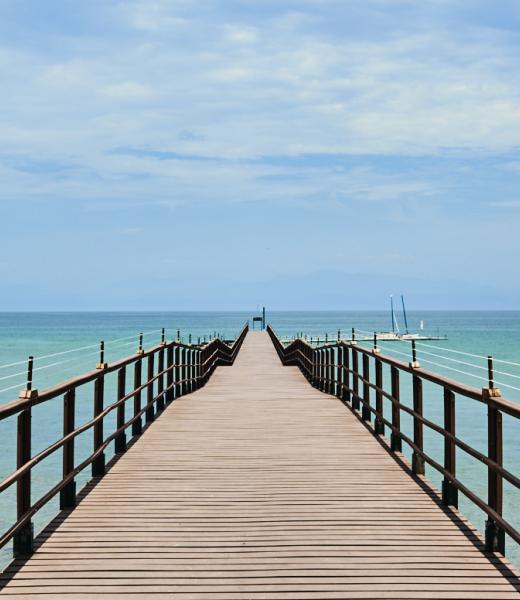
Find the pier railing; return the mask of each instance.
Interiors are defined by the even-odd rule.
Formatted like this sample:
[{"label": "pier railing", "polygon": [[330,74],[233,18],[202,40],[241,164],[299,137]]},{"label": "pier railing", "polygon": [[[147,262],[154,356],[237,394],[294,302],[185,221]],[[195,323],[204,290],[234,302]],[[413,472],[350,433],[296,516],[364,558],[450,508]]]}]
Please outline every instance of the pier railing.
[{"label": "pier railing", "polygon": [[[458,493],[460,492],[486,514],[485,540],[486,550],[505,553],[505,534],[520,545],[520,532],[503,517],[504,480],[520,491],[520,479],[503,466],[503,445],[502,416],[507,415],[520,420],[520,405],[502,397],[491,381],[489,387],[482,389],[474,388],[421,368],[413,351],[409,364],[382,354],[377,346],[371,349],[359,346],[355,341],[341,341],[314,347],[299,337],[285,346],[270,325],[267,330],[283,364],[298,366],[313,386],[327,393],[338,396],[368,423],[374,416],[373,433],[378,436],[385,436],[385,426],[390,430],[390,451],[401,452],[403,441],[412,451],[412,469],[414,474],[424,475],[426,463],[442,475],[442,502],[447,506],[458,507]],[[483,453],[458,437],[456,426],[456,394],[487,405],[487,453]],[[483,499],[465,485],[456,474],[456,448],[461,450],[487,467],[487,500]],[[443,395],[443,423],[442,427],[423,415],[423,382],[430,382],[438,386]],[[424,450],[424,426],[444,437],[444,456],[443,465]],[[400,376],[403,372],[412,376],[411,407],[402,402]],[[403,432],[401,425],[401,412],[411,415],[413,422],[413,433],[411,437]],[[383,364],[390,368],[390,381],[389,390],[383,380]],[[391,415],[387,418],[383,409],[383,398],[391,402]]]},{"label": "pier railing", "polygon": [[[105,472],[105,452],[113,441],[115,454],[123,454],[127,448],[127,430],[131,441],[143,432],[143,418],[148,425],[176,398],[194,391],[206,383],[218,365],[232,365],[248,331],[247,323],[233,343],[216,339],[201,345],[184,344],[179,341],[164,341],[150,349],[143,349],[141,336],[137,352],[133,355],[110,364],[104,363],[104,352],[101,346],[100,361],[95,370],[40,392],[32,389],[30,374],[27,388],[17,400],[0,406],[0,421],[12,417],[17,416],[16,470],[0,483],[0,494],[16,483],[16,521],[0,538],[0,548],[12,540],[14,557],[30,555],[33,550],[33,516],[59,493],[61,510],[73,508],[76,502],[76,477],[91,464],[92,477],[102,477]],[[63,436],[46,448],[33,456],[31,450],[32,426],[32,407],[63,396]],[[31,473],[33,468],[49,456],[62,450],[62,479],[34,503],[31,499]],[[92,382],[94,387],[92,400],[93,418],[76,428],[76,390]],[[75,464],[75,437],[92,429],[93,443],[91,454],[79,464]],[[105,405],[105,377],[114,372],[118,378],[116,398],[110,405]],[[108,436],[104,430],[104,420],[112,411],[116,411],[116,428]],[[133,376],[128,390],[128,372],[131,368]],[[131,403],[131,416],[127,416],[127,405]]]}]

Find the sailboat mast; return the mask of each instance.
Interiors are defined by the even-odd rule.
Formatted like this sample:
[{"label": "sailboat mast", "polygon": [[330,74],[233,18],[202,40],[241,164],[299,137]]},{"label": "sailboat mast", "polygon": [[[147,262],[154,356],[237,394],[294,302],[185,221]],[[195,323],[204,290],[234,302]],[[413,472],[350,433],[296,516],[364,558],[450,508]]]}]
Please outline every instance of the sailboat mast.
[{"label": "sailboat mast", "polygon": [[408,328],[407,318],[405,306],[404,297],[405,296],[401,295],[402,304],[404,320],[405,324],[406,334],[408,334],[409,333]]},{"label": "sailboat mast", "polygon": [[390,295],[391,307],[391,314],[392,328],[392,332],[395,333],[395,321],[394,310],[393,299],[393,295]]}]

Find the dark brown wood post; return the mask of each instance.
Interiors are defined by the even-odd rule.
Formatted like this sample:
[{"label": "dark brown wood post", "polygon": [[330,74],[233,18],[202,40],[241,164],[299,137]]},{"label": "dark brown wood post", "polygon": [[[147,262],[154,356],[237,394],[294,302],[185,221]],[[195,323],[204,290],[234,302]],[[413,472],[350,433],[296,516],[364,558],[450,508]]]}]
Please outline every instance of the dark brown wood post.
[{"label": "dark brown wood post", "polygon": [[[418,415],[423,416],[423,387],[421,378],[414,374],[413,379],[413,409]],[[414,444],[422,451],[424,447],[423,438],[423,423],[418,418],[414,416]],[[425,475],[425,467],[424,458],[414,450],[412,457],[412,469],[415,474],[421,475]]]},{"label": "dark brown wood post", "polygon": [[374,430],[377,435],[385,435],[385,429],[383,421],[383,413],[384,409],[383,400],[383,366],[381,360],[375,358],[376,387],[376,417],[374,426]]},{"label": "dark brown wood post", "polygon": [[400,408],[398,404],[400,401],[400,374],[398,368],[392,365],[391,370],[391,394],[393,399],[392,406],[392,425],[397,430],[392,430],[391,437],[391,450],[397,452],[402,452],[402,440],[400,436]]},{"label": "dark brown wood post", "polygon": [[316,350],[317,364],[317,389],[322,390],[323,381],[322,364],[322,352],[321,348]]},{"label": "dark brown wood post", "polygon": [[[488,457],[499,466],[503,466],[503,447],[502,424],[502,415],[500,411],[491,404],[488,404]],[[498,515],[502,516],[503,506],[503,477],[488,466],[488,504]],[[488,517],[485,530],[485,540],[486,550],[505,554],[505,534],[503,529],[492,519]]]},{"label": "dark brown wood post", "polygon": [[352,380],[353,384],[352,403],[352,407],[355,411],[360,409],[359,386],[359,360],[358,351],[352,346]]},{"label": "dark brown wood post", "polygon": [[[22,467],[31,459],[31,408],[26,408],[18,415],[17,424],[17,469]],[[15,558],[26,556],[32,553],[34,548],[33,539],[33,524],[30,520],[13,536],[13,554]],[[31,507],[31,470],[19,478],[16,485],[17,505],[17,520],[20,520]]]},{"label": "dark brown wood post", "polygon": [[186,352],[185,348],[181,347],[180,350],[180,368],[181,386],[180,384],[181,390],[181,395],[185,395],[187,390],[186,381]]},{"label": "dark brown wood post", "polygon": [[207,355],[207,348],[205,347],[201,350],[200,355],[200,386],[204,386],[206,383],[206,369],[205,362]]},{"label": "dark brown wood post", "polygon": [[166,397],[166,402],[169,403],[173,400],[174,396],[174,350],[173,345],[169,345],[167,349],[166,357],[167,369],[166,384],[167,388]]},{"label": "dark brown wood post", "polygon": [[[63,401],[63,433],[64,437],[73,432],[75,427],[75,389],[71,388],[65,393]],[[62,468],[63,478],[69,475],[74,469],[74,453],[75,439],[73,438],[63,445]],[[76,503],[76,483],[72,479],[60,492],[60,510],[74,507]]]},{"label": "dark brown wood post", "polygon": [[320,358],[319,354],[320,354],[318,349],[313,349],[314,375],[314,387],[318,389],[320,389]]},{"label": "dark brown wood post", "polygon": [[187,394],[191,392],[191,374],[190,355],[190,351],[187,347],[184,350],[184,361],[183,359],[184,367],[184,374],[183,379],[185,380],[184,389],[184,393]]},{"label": "dark brown wood post", "polygon": [[145,422],[149,423],[153,422],[155,414],[153,401],[154,395],[154,382],[152,381],[154,376],[154,353],[148,354],[147,369],[147,407],[145,413]]},{"label": "dark brown wood post", "polygon": [[327,348],[327,380],[328,378],[327,393],[330,394],[334,394],[334,366],[333,368],[334,360],[334,352],[333,348]]},{"label": "dark brown wood post", "polygon": [[[94,418],[101,414],[103,410],[104,398],[104,376],[101,372],[94,382],[94,409],[93,414]],[[100,419],[93,427],[93,449],[95,453],[104,444],[103,419]],[[102,477],[105,473],[105,453],[101,452],[92,462],[92,477]]]},{"label": "dark brown wood post", "polygon": [[337,353],[337,357],[336,364],[337,362],[336,371],[337,375],[336,376],[337,380],[336,391],[336,395],[340,398],[342,398],[343,392],[343,382],[344,378],[343,363],[343,356],[344,348],[339,341],[336,351]]},{"label": "dark brown wood post", "polygon": [[197,388],[201,387],[203,385],[202,374],[202,363],[203,351],[199,348],[197,351]]},{"label": "dark brown wood post", "polygon": [[324,392],[326,392],[326,350],[321,348],[320,353],[320,389]]},{"label": "dark brown wood post", "polygon": [[370,398],[370,369],[369,356],[364,353],[362,358],[363,368],[363,397],[362,416],[363,420],[367,421],[371,421]]},{"label": "dark brown wood post", "polygon": [[312,359],[312,383],[314,387],[318,387],[318,360],[317,351],[313,347],[311,351]]},{"label": "dark brown wood post", "polygon": [[349,353],[350,351],[349,346],[344,345],[343,362],[343,369],[344,373],[343,380],[344,384],[342,396],[342,399],[347,402],[351,402],[351,398],[350,383],[351,379],[349,370],[350,366]]},{"label": "dark brown wood post", "polygon": [[[117,399],[120,400],[125,397],[126,379],[126,367],[124,366],[118,370],[117,377]],[[120,454],[126,451],[126,432],[124,430],[119,433],[115,439],[115,453]],[[123,428],[125,424],[125,402],[122,402],[117,408],[116,428],[119,429]]]},{"label": "dark brown wood post", "polygon": [[332,348],[327,348],[326,353],[326,361],[327,367],[326,374],[327,386],[327,390],[326,390],[328,394],[333,394],[333,366],[332,368],[333,360],[333,353]]},{"label": "dark brown wood post", "polygon": [[175,393],[175,398],[177,398],[181,395],[180,376],[181,376],[180,371],[180,350],[179,346],[175,346],[174,355],[174,361],[175,365],[174,370],[174,375],[175,387],[174,385]]},{"label": "dark brown wood post", "polygon": [[195,360],[194,349],[190,348],[188,351],[189,377],[189,389],[192,393],[195,389]]},{"label": "dark brown wood post", "polygon": [[[158,379],[157,388],[158,393],[158,397],[156,405],[157,407],[157,413],[161,412],[165,408],[164,387],[164,374],[161,374]],[[162,373],[164,370],[164,346],[158,351],[158,373]]]},{"label": "dark brown wood post", "polygon": [[[141,386],[142,374],[142,359],[140,358],[135,362],[134,369],[134,390],[138,390]],[[138,417],[132,424],[132,436],[140,435],[142,432],[142,418]],[[134,417],[140,412],[141,408],[141,389],[134,394]]]},{"label": "dark brown wood post", "polygon": [[201,385],[201,351],[202,350],[198,349],[195,352],[195,359],[196,369],[195,373],[196,379],[196,389],[198,389]]},{"label": "dark brown wood post", "polygon": [[[448,434],[455,435],[455,394],[449,389],[444,387],[444,428]],[[454,441],[445,436],[444,439],[444,467],[454,478],[456,474],[456,447]],[[448,478],[444,477],[442,484],[442,502],[446,505],[458,507],[458,490]]]}]

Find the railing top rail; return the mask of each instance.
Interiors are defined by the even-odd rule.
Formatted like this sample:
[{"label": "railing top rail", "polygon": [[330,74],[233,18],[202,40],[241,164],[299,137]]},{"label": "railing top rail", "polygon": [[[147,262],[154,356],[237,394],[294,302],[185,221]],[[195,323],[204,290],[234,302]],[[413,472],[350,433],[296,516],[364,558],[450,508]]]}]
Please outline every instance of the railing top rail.
[{"label": "railing top rail", "polygon": [[382,353],[383,352],[374,353],[373,348],[367,348],[355,343],[340,340],[317,346],[312,345],[302,338],[298,338],[284,346],[274,329],[269,325],[268,327],[276,337],[281,347],[283,347],[285,352],[290,352],[295,345],[303,345],[311,350],[325,350],[340,347],[352,348],[361,353],[375,358],[384,363],[397,368],[401,371],[414,375],[451,390],[456,393],[485,404],[494,407],[515,418],[520,418],[520,403],[508,399],[501,396],[494,396],[488,395],[483,391],[487,388],[477,388],[420,367],[412,366],[411,364]]},{"label": "railing top rail", "polygon": [[[34,551],[32,517],[56,495],[60,493],[60,508],[70,508],[75,505],[76,493],[75,477],[88,466],[92,465],[92,477],[99,477],[105,474],[105,451],[110,443],[114,442],[114,454],[121,454],[127,449],[126,432],[131,428],[132,440],[143,432],[142,417],[148,424],[176,398],[204,386],[218,365],[232,365],[248,331],[247,322],[235,340],[226,342],[217,337],[206,344],[185,344],[179,341],[164,341],[144,351],[140,340],[138,353],[106,365],[101,358],[98,368],[38,393],[34,392],[27,398],[21,398],[0,408],[0,420],[17,413],[16,470],[0,481],[0,494],[16,483],[16,509],[17,519],[6,532],[0,534],[0,548],[13,539],[14,556],[24,556]],[[63,401],[63,435],[33,456],[31,450],[32,424],[30,407],[61,396]],[[57,451],[63,451],[63,478],[33,503],[31,492],[31,474],[34,467]],[[90,420],[75,426],[76,387],[94,381],[93,395],[94,415]],[[76,439],[91,429],[93,436],[93,450],[79,465],[74,462],[74,446]],[[117,372],[117,396],[107,405],[105,401],[107,393],[113,394],[114,390],[105,389],[105,375]],[[105,438],[102,421],[115,410],[115,429]],[[127,381],[126,366],[135,364],[133,383]],[[132,399],[133,416],[125,415],[125,405]],[[142,369],[141,360],[148,358],[146,369]],[[158,360],[153,359],[158,352]]]},{"label": "railing top rail", "polygon": [[[485,549],[505,554],[505,535],[520,545],[520,531],[503,515],[504,493],[504,481],[520,490],[520,479],[503,464],[503,444],[502,413],[520,419],[520,405],[502,397],[494,383],[492,357],[488,357],[488,388],[477,389],[423,369],[417,361],[415,344],[412,339],[410,363],[382,354],[375,335],[373,348],[362,347],[353,340],[335,340],[320,346],[311,345],[299,336],[285,346],[273,329],[269,325],[268,332],[284,365],[297,365],[313,385],[325,393],[338,396],[366,423],[375,418],[372,434],[385,437],[385,427],[390,430],[388,449],[392,452],[402,453],[404,442],[412,453],[411,471],[417,475],[426,475],[425,467],[426,463],[443,476],[441,500],[444,505],[458,507],[459,492],[487,515],[485,530]],[[456,421],[456,394],[487,404],[487,454],[479,448],[474,448],[457,434]],[[487,466],[487,501],[468,486],[456,475],[457,453],[458,449]],[[423,380],[437,384],[443,392],[443,425],[423,416]],[[424,446],[424,426],[443,436],[444,458],[442,464],[435,452],[430,455]],[[409,373],[413,378],[407,401],[401,401],[400,372]],[[401,426],[401,411],[413,418],[413,432],[410,436]],[[385,390],[384,362],[391,367],[390,390]],[[385,416],[384,400],[391,403],[391,418]],[[369,375],[373,372],[371,364],[375,367],[375,384]]]},{"label": "railing top rail", "polygon": [[100,377],[108,374],[155,354],[161,350],[176,347],[191,350],[206,350],[213,345],[220,345],[227,348],[232,352],[248,327],[246,323],[230,346],[218,337],[204,344],[186,344],[177,340],[167,341],[154,346],[110,363],[101,369],[95,369],[69,379],[40,391],[31,398],[19,398],[7,403],[0,405],[0,421],[13,415],[27,408],[38,405],[63,394],[69,389],[76,388],[96,380]]}]

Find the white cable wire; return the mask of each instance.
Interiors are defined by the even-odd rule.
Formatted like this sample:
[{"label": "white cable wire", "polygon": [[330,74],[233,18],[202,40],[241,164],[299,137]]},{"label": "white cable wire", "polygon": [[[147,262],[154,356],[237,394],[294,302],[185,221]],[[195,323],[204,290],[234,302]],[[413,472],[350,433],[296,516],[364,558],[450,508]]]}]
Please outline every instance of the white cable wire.
[{"label": "white cable wire", "polygon": [[22,376],[27,374],[27,370],[25,370],[25,371],[12,374],[6,376],[0,377],[0,381],[6,380],[18,376]]},{"label": "white cable wire", "polygon": [[57,352],[45,355],[33,357],[35,361],[38,360],[38,361],[75,352],[81,351],[94,348],[99,348],[99,343],[94,344],[77,348]]},{"label": "white cable wire", "polygon": [[[446,360],[454,362],[482,370],[487,371],[487,367],[483,367],[455,359],[454,359],[433,353],[422,350],[419,350],[419,353],[437,357]],[[520,380],[520,376],[502,371],[494,369],[494,373],[517,379]]]},{"label": "white cable wire", "polygon": [[518,391],[520,391],[520,388],[518,387],[513,386],[499,381],[495,381],[495,383],[502,387],[504,387]]},{"label": "white cable wire", "polygon": [[[458,373],[484,381],[489,382],[488,378],[482,377],[478,375],[471,373],[445,365],[435,362],[426,358],[421,358],[422,361],[436,366],[441,368],[445,368]],[[495,383],[500,386],[517,391],[520,391],[520,387],[516,387],[506,383],[495,380]],[[393,352],[405,356],[410,356],[394,349],[391,349],[385,346],[381,346],[381,348],[389,352]],[[507,373],[499,371],[495,371],[495,373],[499,373],[506,376],[514,377],[520,379],[520,377]],[[470,366],[477,366],[470,363],[465,363],[461,361],[457,361]],[[439,355],[435,355],[441,357],[441,358],[449,360],[447,357],[443,357]],[[426,353],[425,352],[421,350],[422,353]]]},{"label": "white cable wire", "polygon": [[[77,352],[94,348],[99,348],[99,343],[70,349],[34,357],[34,359],[39,361],[64,355],[75,352]],[[121,341],[125,341],[131,339],[137,339],[139,335],[133,335],[106,341],[105,346],[113,344]],[[27,364],[27,360],[23,360],[8,364],[0,365],[0,369]],[[162,329],[158,329],[142,333],[143,336],[154,334],[162,331]]]},{"label": "white cable wire", "polygon": [[435,362],[428,359],[424,359],[424,362],[426,362],[442,368],[445,368],[465,375],[471,377],[488,382],[488,379],[484,377],[463,371],[447,365],[443,365]]},{"label": "white cable wire", "polygon": [[[478,355],[462,351],[451,349],[446,348],[435,345],[435,347],[440,349],[446,351],[458,354],[465,355],[486,360],[489,358],[486,356]],[[520,367],[520,363],[515,362],[497,358],[493,357],[493,361],[514,366]],[[417,341],[417,345],[423,346],[430,347],[429,345],[418,342]],[[404,339],[400,341],[405,341]]]},{"label": "white cable wire", "polygon": [[22,383],[16,384],[14,385],[0,390],[0,394],[1,393],[15,389],[15,388],[22,389],[25,383],[23,381]]},{"label": "white cable wire", "polygon": [[[44,365],[33,369],[34,372],[44,370],[56,366],[60,366],[64,364],[73,363],[78,363],[91,356],[99,355],[99,349],[98,351],[86,354],[81,356],[82,357],[77,357],[49,364],[50,365]],[[135,344],[133,342],[128,342],[130,343],[121,344],[116,347],[111,349],[113,350],[117,349],[121,349],[124,347]]]},{"label": "white cable wire", "polygon": [[387,351],[388,352],[392,353],[392,352],[406,357],[409,359],[410,359],[410,355],[406,353],[402,352],[399,351],[392,348],[389,348],[385,346],[377,346]]},{"label": "white cable wire", "polygon": [[[482,370],[487,370],[487,367],[476,365],[437,354],[420,349],[419,353],[426,354],[461,364]],[[487,360],[489,356],[484,356],[447,348],[435,345],[434,348],[438,348],[442,350],[466,356]],[[493,357],[493,361],[514,366],[520,367],[520,363],[496,358]],[[502,371],[495,370],[495,373],[497,373],[517,379],[520,379],[520,376]],[[431,345],[418,342],[415,345],[419,346],[431,348]],[[406,343],[413,341],[414,340],[408,340],[397,338],[394,340]],[[370,333],[363,330],[359,329],[356,331],[360,331],[363,333]]]},{"label": "white cable wire", "polygon": [[2,369],[17,366],[24,364],[27,364],[27,359],[24,360],[8,364],[2,365],[0,365],[0,369]]},{"label": "white cable wire", "polygon": [[520,380],[520,376],[514,374],[508,373],[499,370],[495,370],[494,368],[494,374],[498,374],[513,378],[518,379]]},{"label": "white cable wire", "polygon": [[[121,341],[125,341],[131,339],[136,339],[140,336],[134,334],[134,335],[116,339],[105,342],[105,345],[110,344]],[[142,333],[143,336],[151,335],[152,334],[162,332],[162,329],[156,329],[158,330],[154,330]]]},{"label": "white cable wire", "polygon": [[418,352],[421,354],[425,354],[446,360],[448,361],[482,370],[487,371],[487,367],[477,365],[456,359],[451,358],[447,357],[423,350],[419,349]]}]

